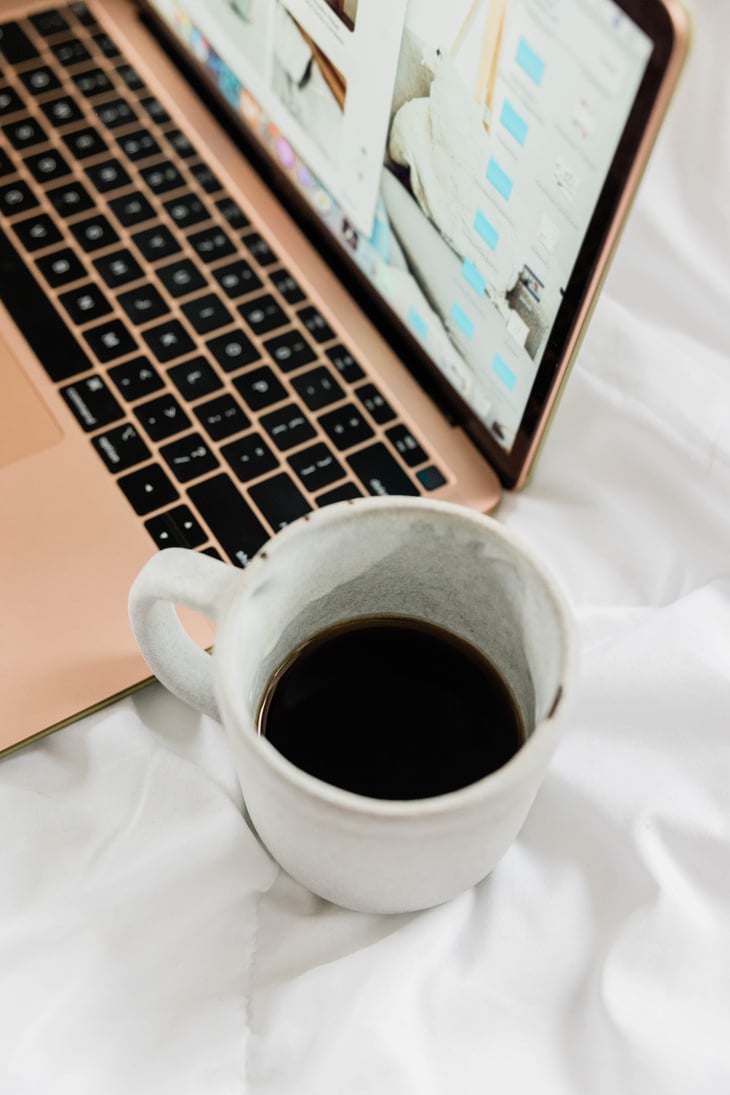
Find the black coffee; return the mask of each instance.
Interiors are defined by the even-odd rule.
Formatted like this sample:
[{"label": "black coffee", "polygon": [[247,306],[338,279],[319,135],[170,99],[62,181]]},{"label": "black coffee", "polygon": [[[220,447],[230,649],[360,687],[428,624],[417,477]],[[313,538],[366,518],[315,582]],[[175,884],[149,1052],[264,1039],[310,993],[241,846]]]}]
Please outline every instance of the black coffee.
[{"label": "black coffee", "polygon": [[468,643],[435,626],[403,618],[376,617],[358,620],[323,631],[299,648],[272,678],[260,709],[259,730],[285,756],[302,770],[341,788],[381,799],[413,799],[438,795],[466,786],[502,766],[525,741],[522,721],[511,691],[489,660]]}]

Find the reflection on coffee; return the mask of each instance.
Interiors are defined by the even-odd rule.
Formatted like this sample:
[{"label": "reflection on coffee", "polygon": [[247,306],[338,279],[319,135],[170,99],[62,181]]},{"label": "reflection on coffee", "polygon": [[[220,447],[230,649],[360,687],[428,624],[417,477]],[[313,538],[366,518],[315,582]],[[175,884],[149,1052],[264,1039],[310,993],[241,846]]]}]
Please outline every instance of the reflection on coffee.
[{"label": "reflection on coffee", "polygon": [[382,799],[405,800],[437,796],[470,784],[503,766],[521,746],[525,738],[522,720],[510,689],[490,661],[472,645],[442,629],[419,620],[396,617],[368,617],[326,629],[298,648],[272,677],[259,710],[259,731],[289,760],[303,770],[331,784],[359,794]]}]

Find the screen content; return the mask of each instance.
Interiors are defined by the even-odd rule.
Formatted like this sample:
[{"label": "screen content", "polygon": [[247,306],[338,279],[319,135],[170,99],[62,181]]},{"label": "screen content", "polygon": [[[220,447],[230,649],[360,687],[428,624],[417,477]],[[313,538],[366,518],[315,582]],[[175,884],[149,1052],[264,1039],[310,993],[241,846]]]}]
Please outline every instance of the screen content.
[{"label": "screen content", "polygon": [[154,5],[337,240],[504,450],[511,449],[564,293],[653,48],[650,39],[609,0],[346,0],[155,0]]}]

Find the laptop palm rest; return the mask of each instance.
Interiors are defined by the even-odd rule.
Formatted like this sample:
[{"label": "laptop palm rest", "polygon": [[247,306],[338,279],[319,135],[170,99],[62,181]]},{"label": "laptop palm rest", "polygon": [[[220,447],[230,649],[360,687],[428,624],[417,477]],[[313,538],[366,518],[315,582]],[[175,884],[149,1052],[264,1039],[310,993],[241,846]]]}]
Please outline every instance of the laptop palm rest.
[{"label": "laptop palm rest", "polygon": [[63,436],[63,432],[51,415],[43,399],[21,369],[8,345],[0,340],[0,375],[2,379],[2,399],[0,403],[0,468],[41,451],[59,442]]}]

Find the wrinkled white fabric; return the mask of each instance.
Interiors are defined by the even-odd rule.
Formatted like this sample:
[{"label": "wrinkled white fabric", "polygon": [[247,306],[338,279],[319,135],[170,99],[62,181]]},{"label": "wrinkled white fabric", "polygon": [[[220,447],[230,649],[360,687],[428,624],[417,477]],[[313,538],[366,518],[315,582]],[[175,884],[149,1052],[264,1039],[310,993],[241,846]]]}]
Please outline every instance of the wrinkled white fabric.
[{"label": "wrinkled white fabric", "polygon": [[520,837],[488,880],[452,902],[417,915],[380,917],[349,913],[312,897],[275,868],[246,826],[226,740],[217,725],[188,711],[156,686],[0,762],[0,1091],[5,1095],[231,1095],[485,1095],[717,1095],[730,1090],[730,483],[730,98],[724,43],[730,40],[730,8],[724,0],[698,0],[695,47],[534,479],[523,493],[506,497],[496,516],[528,541],[554,570],[576,610],[582,664],[569,727]]}]

